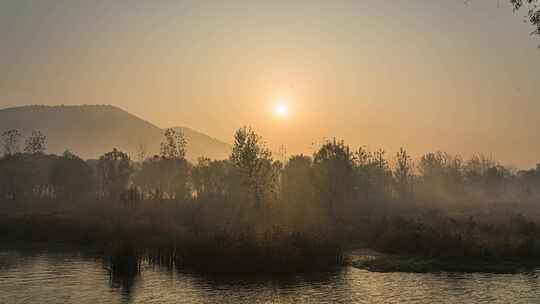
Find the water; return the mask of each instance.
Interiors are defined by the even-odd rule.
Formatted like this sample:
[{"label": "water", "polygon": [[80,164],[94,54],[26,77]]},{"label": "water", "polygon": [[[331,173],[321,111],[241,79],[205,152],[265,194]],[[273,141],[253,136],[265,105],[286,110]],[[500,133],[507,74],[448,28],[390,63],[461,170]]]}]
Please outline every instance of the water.
[{"label": "water", "polygon": [[331,272],[273,278],[232,276],[213,277],[175,272],[145,264],[139,276],[128,279],[111,278],[100,260],[74,253],[39,251],[0,250],[0,303],[276,303],[514,303],[540,303],[540,279],[537,273],[510,275],[447,273],[436,274],[372,273],[350,267]]}]

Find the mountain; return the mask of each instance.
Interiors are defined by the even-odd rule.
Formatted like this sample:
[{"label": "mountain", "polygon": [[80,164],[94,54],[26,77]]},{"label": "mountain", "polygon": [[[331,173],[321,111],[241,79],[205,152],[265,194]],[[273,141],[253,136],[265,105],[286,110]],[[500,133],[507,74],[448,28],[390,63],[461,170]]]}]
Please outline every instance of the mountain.
[{"label": "mountain", "polygon": [[[26,106],[2,109],[0,111],[0,134],[9,129],[17,129],[25,136],[29,135],[33,130],[40,130],[47,138],[47,152],[52,153],[61,153],[67,149],[84,158],[95,158],[115,148],[128,152],[134,158],[142,146],[149,156],[158,152],[160,143],[163,137],[163,130],[153,124],[114,106],[106,105],[83,105],[81,106]],[[177,130],[183,131],[188,142],[187,153],[187,158],[193,161],[202,156],[218,159],[226,158],[230,153],[231,149],[230,145],[199,132],[186,127],[176,127]]]}]

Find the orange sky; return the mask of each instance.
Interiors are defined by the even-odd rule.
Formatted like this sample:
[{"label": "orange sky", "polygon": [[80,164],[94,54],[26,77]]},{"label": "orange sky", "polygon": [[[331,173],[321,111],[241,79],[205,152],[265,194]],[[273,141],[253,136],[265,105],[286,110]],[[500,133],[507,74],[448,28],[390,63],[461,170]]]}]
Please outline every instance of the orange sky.
[{"label": "orange sky", "polygon": [[[540,52],[536,47],[540,41],[527,35],[530,31],[519,14],[514,15],[506,1],[477,0],[468,5],[461,0],[419,1],[120,1],[15,0],[0,2],[0,107],[28,104],[114,104],[163,127],[178,125],[188,126],[229,142],[235,129],[243,125],[251,125],[263,135],[273,149],[285,145],[288,153],[310,153],[314,142],[334,136],[344,139],[353,146],[384,147],[391,152],[403,145],[415,154],[437,150],[468,155],[474,152],[483,152],[513,166],[531,166],[540,161],[539,114]],[[278,99],[288,100],[290,114],[288,119],[277,119],[271,112]]]}]

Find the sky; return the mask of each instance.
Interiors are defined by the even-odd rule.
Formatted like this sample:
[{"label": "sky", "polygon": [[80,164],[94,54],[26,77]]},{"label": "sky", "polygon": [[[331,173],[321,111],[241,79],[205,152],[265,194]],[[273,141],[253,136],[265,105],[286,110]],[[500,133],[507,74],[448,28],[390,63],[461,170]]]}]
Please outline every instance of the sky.
[{"label": "sky", "polygon": [[[283,145],[288,155],[313,152],[315,146],[326,138],[341,138],[352,147],[385,148],[390,155],[403,146],[414,155],[440,150],[468,157],[474,153],[483,153],[515,168],[534,166],[540,159],[540,101],[538,94],[540,79],[540,39],[530,36],[531,29],[523,20],[523,12],[514,13],[506,0],[316,1],[249,1],[35,0],[0,0],[0,108],[31,104],[113,104],[161,127],[187,126],[228,142],[237,128],[245,125],[252,126],[275,152]],[[288,107],[288,117],[276,116],[274,109],[280,102]]]}]

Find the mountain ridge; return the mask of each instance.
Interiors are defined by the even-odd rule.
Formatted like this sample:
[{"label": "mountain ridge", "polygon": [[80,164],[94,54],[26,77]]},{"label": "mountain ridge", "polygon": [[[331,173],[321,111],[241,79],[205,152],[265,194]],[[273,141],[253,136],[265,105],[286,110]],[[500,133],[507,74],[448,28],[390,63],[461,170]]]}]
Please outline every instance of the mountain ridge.
[{"label": "mountain ridge", "polygon": [[[27,105],[0,109],[0,133],[10,129],[18,129],[24,136],[28,136],[33,130],[40,130],[47,138],[48,152],[59,154],[66,150],[70,150],[84,158],[96,158],[113,148],[117,148],[134,155],[140,152],[141,147],[145,147],[147,156],[158,153],[164,130],[148,121],[114,105]],[[202,156],[218,159],[227,158],[231,149],[230,145],[199,131],[183,126],[178,126],[174,129],[183,131],[188,141],[187,152],[187,158],[193,161]]]}]

